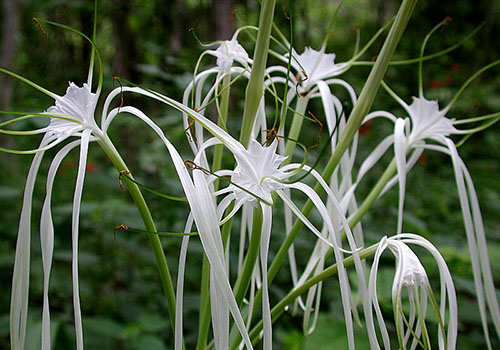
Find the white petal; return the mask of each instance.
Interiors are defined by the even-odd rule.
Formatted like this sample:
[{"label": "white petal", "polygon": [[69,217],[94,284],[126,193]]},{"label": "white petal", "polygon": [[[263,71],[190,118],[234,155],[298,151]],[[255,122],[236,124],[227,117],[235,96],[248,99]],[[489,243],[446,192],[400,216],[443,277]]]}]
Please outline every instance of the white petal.
[{"label": "white petal", "polygon": [[[26,329],[28,305],[29,285],[30,257],[31,225],[32,196],[36,178],[44,152],[36,153],[30,167],[25,187],[17,241],[14,265],[10,311],[10,327],[11,349],[24,349]],[[50,143],[54,138],[44,137],[40,145],[40,149]]]},{"label": "white petal", "polygon": [[57,171],[64,157],[74,148],[81,143],[79,139],[68,144],[59,151],[54,158],[51,165],[47,176],[46,191],[46,195],[42,209],[40,224],[40,235],[42,259],[43,271],[44,275],[43,280],[43,300],[42,323],[42,337],[41,350],[51,350],[49,301],[48,297],[50,276],[52,262],[54,239],[54,230],[51,212],[51,200],[53,185]]},{"label": "white petal", "polygon": [[73,201],[72,226],[72,269],[73,291],[73,300],[74,310],[75,326],[77,350],[83,350],[83,331],[81,315],[79,292],[78,261],[78,241],[79,219],[80,208],[87,158],[89,141],[91,130],[87,129],[83,131],[81,141],[79,166]]}]

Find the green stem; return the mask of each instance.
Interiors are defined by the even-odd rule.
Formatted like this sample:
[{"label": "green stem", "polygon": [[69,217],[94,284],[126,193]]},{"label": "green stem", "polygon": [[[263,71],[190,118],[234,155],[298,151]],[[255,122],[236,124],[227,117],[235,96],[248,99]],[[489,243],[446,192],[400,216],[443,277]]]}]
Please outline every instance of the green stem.
[{"label": "green stem", "polygon": [[[320,273],[310,278],[303,284],[295,288],[290,292],[277,304],[272,308],[271,312],[272,322],[274,323],[281,315],[284,311],[287,305],[291,304],[295,299],[306,292],[312,287],[338,272],[337,264],[333,264],[333,265],[324,270]],[[253,344],[255,344],[259,337],[263,325],[262,321],[259,321],[249,334]],[[365,259],[375,254],[378,247],[378,243],[360,251],[359,255],[361,259]],[[348,267],[354,264],[354,256],[349,256],[343,260],[344,267]]]},{"label": "green stem", "polygon": [[252,232],[248,250],[244,261],[242,270],[237,279],[234,289],[234,293],[236,301],[240,306],[243,301],[244,297],[248,289],[258,256],[259,248],[260,244],[263,216],[261,207],[256,207],[253,212]]},{"label": "green stem", "polygon": [[[151,243],[158,267],[163,288],[166,300],[173,333],[175,328],[175,293],[171,277],[161,242],[158,235],[148,235]],[[143,196],[138,186],[127,177],[123,177],[123,181],[126,185],[131,196],[137,208],[145,226],[146,230],[153,232],[157,232],[153,219]],[[107,135],[102,135],[98,142],[105,153],[119,172],[128,171],[128,168],[115,147]]]},{"label": "green stem", "polygon": [[303,97],[299,96],[297,99],[297,103],[291,127],[289,132],[287,136],[289,139],[286,144],[286,147],[284,156],[288,157],[283,163],[285,164],[290,163],[296,144],[294,140],[298,140],[300,134],[305,112],[309,101],[309,97]]},{"label": "green stem", "polygon": [[265,71],[267,60],[271,33],[276,0],[263,0],[259,20],[259,28],[256,45],[253,58],[254,59],[250,76],[245,95],[245,101],[243,119],[240,135],[240,141],[246,148],[248,145],[252,129],[256,115],[263,93],[263,86]]}]

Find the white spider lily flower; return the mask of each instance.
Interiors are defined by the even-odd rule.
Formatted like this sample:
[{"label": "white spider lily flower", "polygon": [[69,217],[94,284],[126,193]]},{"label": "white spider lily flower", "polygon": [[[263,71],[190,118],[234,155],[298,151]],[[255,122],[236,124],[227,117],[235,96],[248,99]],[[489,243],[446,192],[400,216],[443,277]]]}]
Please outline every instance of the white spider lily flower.
[{"label": "white spider lily flower", "polygon": [[[454,120],[446,117],[447,109],[439,110],[438,101],[428,101],[424,97],[415,98],[411,105],[406,107],[411,123],[411,129],[403,131],[403,119],[397,119],[395,127],[395,139],[394,143],[400,188],[400,199],[398,221],[398,232],[402,231],[402,222],[406,173],[413,164],[406,164],[406,153],[412,150],[419,151],[426,149],[436,150],[449,155],[452,161],[463,215],[466,233],[470,251],[475,284],[482,321],[488,345],[490,341],[487,327],[486,304],[488,307],[497,333],[500,338],[500,309],[496,295],[490,265],[485,234],[479,204],[472,180],[464,163],[458,154],[455,144],[448,136],[455,134],[464,134],[464,132],[455,128],[453,124]],[[440,145],[427,144],[425,140],[433,140]]]},{"label": "white spider lily flower", "polygon": [[[430,301],[438,319],[438,337],[439,349],[455,349],[457,336],[457,305],[455,289],[451,275],[444,260],[436,248],[427,240],[417,235],[411,234],[400,234],[389,238],[384,237],[377,248],[369,278],[369,292],[373,307],[369,313],[375,312],[385,349],[391,349],[390,339],[378,301],[377,292],[377,278],[379,261],[383,252],[389,249],[396,259],[396,269],[392,289],[392,299],[399,345],[402,349],[407,347],[409,339],[413,337],[412,348],[416,347],[419,342],[429,348],[430,344],[425,323],[428,301]],[[431,253],[439,268],[441,291],[441,298],[439,308],[435,301],[425,269],[416,254],[409,248],[408,243],[422,247]],[[409,299],[409,315],[408,319],[403,313],[402,298],[405,289]],[[373,317],[370,317],[368,322],[373,322]],[[447,330],[444,329],[447,322]]]},{"label": "white spider lily flower", "polygon": [[220,45],[215,51],[211,51],[211,55],[212,54],[217,57],[217,66],[222,70],[226,70],[232,67],[234,62],[235,61],[239,63],[244,67],[248,67],[248,63],[250,62],[249,56],[245,49],[238,43],[237,38],[237,32],[231,40],[227,40],[223,41]]},{"label": "white spider lily flower", "polygon": [[[224,170],[216,172],[217,176],[231,176],[232,184],[227,187],[216,192],[215,196],[229,193],[220,203],[217,210],[221,223],[226,222],[244,205],[260,205],[263,215],[263,226],[261,234],[260,253],[262,277],[262,297],[264,340],[264,349],[270,349],[272,336],[267,277],[267,261],[272,222],[272,195],[275,191],[289,209],[321,240],[334,250],[335,258],[339,266],[339,277],[350,348],[354,348],[354,340],[351,310],[351,295],[348,278],[342,261],[345,250],[341,249],[339,233],[341,229],[339,225],[333,223],[330,214],[320,198],[313,189],[303,183],[287,181],[301,169],[311,172],[320,182],[323,188],[332,196],[331,200],[335,201],[334,196],[329,187],[319,174],[309,167],[298,164],[291,164],[281,167],[279,166],[286,158],[276,154],[277,143],[276,139],[270,146],[263,146],[255,140],[250,140],[249,149],[229,147],[238,163],[234,171]],[[326,233],[322,233],[304,216],[285,192],[284,189],[295,189],[300,191],[310,198],[324,221],[326,228]],[[344,216],[343,220],[337,219],[346,230],[350,248],[356,254],[357,246]],[[232,201],[236,201],[232,211],[222,221],[222,215]],[[361,261],[357,258],[356,269],[360,276],[364,276]],[[207,147],[220,143],[213,139],[206,142],[201,152]],[[336,213],[335,217],[341,216],[340,204],[335,205]],[[368,306],[367,299],[364,305]],[[211,177],[213,181],[217,177]]]},{"label": "white spider lily flower", "polygon": [[237,165],[232,175],[232,182],[240,187],[233,186],[232,190],[236,198],[237,206],[241,203],[247,202],[256,207],[258,201],[252,194],[263,199],[268,203],[272,203],[271,193],[284,186],[280,181],[285,179],[288,175],[278,168],[286,158],[276,153],[277,141],[273,142],[269,147],[264,147],[254,139],[249,144],[248,150],[243,150],[242,152],[235,154]]},{"label": "white spider lily flower", "polygon": [[459,133],[459,131],[454,127],[453,122],[456,120],[445,117],[448,111],[448,107],[440,111],[437,100],[428,100],[423,97],[413,97],[413,101],[411,105],[407,106],[407,109],[411,123],[411,132],[407,136],[409,145],[428,139],[434,140],[442,143],[444,137]]},{"label": "white spider lily flower", "polygon": [[[195,109],[203,115],[206,108],[221,94],[220,88],[222,84],[227,90],[231,84],[241,77],[248,79],[250,75],[251,65],[253,61],[249,56],[245,49],[238,42],[237,38],[241,30],[241,28],[234,33],[231,40],[222,41],[216,50],[207,50],[200,56],[200,60],[206,54],[217,57],[216,66],[200,72],[195,71],[193,79],[187,87],[184,92],[182,103]],[[194,154],[197,154],[199,149],[204,142],[203,129],[199,123],[190,124],[189,116],[183,112],[183,122],[187,137]],[[208,78],[215,74],[215,81],[211,82],[211,86],[207,88],[206,83]],[[239,63],[242,66],[234,65],[235,62]],[[230,80],[234,76],[234,80]]]},{"label": "white spider lily flower", "polygon": [[292,56],[291,65],[297,73],[297,82],[299,86],[299,92],[301,95],[306,93],[313,88],[318,81],[324,81],[329,78],[332,78],[341,74],[345,71],[346,64],[336,64],[335,59],[336,55],[333,53],[325,53],[325,49],[323,48],[319,51],[315,50],[307,46],[302,54],[298,55],[296,51],[292,48]]},{"label": "white spider lily flower", "polygon": [[[483,328],[488,347],[491,348],[487,323],[487,308],[491,316],[498,336],[500,337],[500,307],[495,294],[495,288],[491,271],[485,234],[479,203],[472,179],[464,163],[458,154],[456,146],[449,136],[468,133],[454,127],[455,120],[445,117],[451,106],[439,110],[438,101],[428,101],[422,94],[418,97],[414,97],[412,104],[408,105],[386,86],[387,90],[408,113],[408,118],[398,118],[387,112],[383,111],[372,112],[367,116],[367,120],[379,117],[387,118],[395,123],[394,134],[383,140],[362,165],[363,170],[359,174],[364,175],[393,144],[394,148],[397,174],[385,187],[384,192],[399,182],[399,199],[397,233],[402,233],[404,201],[406,182],[406,173],[413,167],[424,150],[433,150],[450,155],[454,169],[466,234],[470,252],[475,285]],[[410,159],[406,159],[407,153],[411,153]],[[361,180],[359,176],[353,187]]]},{"label": "white spider lily flower", "polygon": [[[190,116],[216,137],[208,140],[201,146],[195,159],[195,164],[199,164],[203,158],[206,148],[222,143],[230,150],[240,166],[237,173],[233,170],[222,170],[215,173],[219,176],[234,176],[248,179],[259,179],[252,184],[261,184],[267,179],[265,175],[278,175],[279,179],[275,177],[272,181],[276,181],[279,185],[272,182],[260,189],[262,195],[269,197],[274,191],[305,225],[320,239],[333,249],[339,268],[339,277],[347,330],[349,337],[350,348],[354,348],[353,325],[351,311],[351,294],[347,274],[343,265],[343,250],[340,245],[340,238],[338,234],[341,228],[335,229],[331,217],[321,199],[312,188],[300,182],[292,183],[285,182],[302,168],[308,172],[309,167],[298,164],[290,164],[284,167],[278,167],[283,160],[280,156],[275,154],[276,146],[270,146],[267,150],[253,139],[249,143],[255,143],[252,149],[258,154],[267,156],[266,169],[259,171],[260,179],[256,175],[252,164],[255,160],[245,147],[215,123],[196,111],[164,95],[139,88],[131,87],[117,88],[109,94],[103,109],[103,128],[105,132],[117,114],[117,108],[108,113],[108,108],[112,99],[122,91],[128,91],[144,95],[164,103]],[[245,197],[240,192],[241,188],[231,185],[214,193],[214,196],[230,193],[217,205],[217,215],[213,218],[219,218],[219,224],[226,222],[246,203],[252,202],[255,196]],[[281,187],[299,190],[309,197],[321,216],[328,228],[326,236],[322,234],[300,211],[285,193],[281,191]],[[262,198],[258,198],[263,212],[263,229],[261,235],[260,257],[263,271],[267,271],[267,258],[272,219],[272,213],[270,205]],[[269,301],[267,291],[267,274],[263,273],[263,310],[265,349],[270,349],[271,343],[271,323]],[[132,107],[125,106],[120,108],[123,112],[131,113],[149,124],[162,138],[165,144],[170,144],[164,137],[160,129],[152,123],[150,119],[138,110]],[[203,243],[205,251],[213,267],[221,258],[216,256],[222,254],[215,244],[210,243],[214,238],[207,239],[207,244]],[[231,289],[226,290],[227,284],[224,269],[217,267],[214,271],[217,275],[216,283],[225,291],[224,300],[228,303]],[[346,220],[343,225],[346,230],[351,250],[349,254],[358,250]],[[245,334],[246,330],[241,328],[237,316],[239,312],[234,304],[227,304],[237,323],[240,333]],[[312,170],[311,174],[321,183],[323,188],[333,197],[331,190],[318,173]],[[226,209],[236,198],[242,199],[223,220],[222,215]],[[188,190],[192,186],[186,181],[186,185],[183,181],[184,176],[179,175],[189,201]],[[200,171],[195,170],[193,176],[195,180],[200,176],[207,176]],[[199,196],[194,189],[193,202]],[[209,234],[208,237],[218,236],[220,240],[220,234]],[[215,181],[216,176],[211,176],[209,182]],[[242,174],[243,170],[251,173]],[[179,174],[181,169],[176,165]],[[202,221],[206,219],[199,219],[202,227]],[[224,336],[220,342],[224,344]],[[338,208],[337,213],[342,212]]]},{"label": "white spider lily flower", "polygon": [[74,134],[87,128],[98,128],[94,118],[94,114],[98,98],[97,94],[91,92],[89,85],[85,83],[80,87],[69,81],[69,86],[66,91],[65,95],[55,100],[55,105],[48,108],[45,114],[54,115],[70,116],[76,120],[74,121],[66,119],[51,118],[46,132],[50,135],[54,135],[59,138],[66,138]]},{"label": "white spider lily flower", "polygon": [[55,105],[48,108],[44,114],[52,116],[48,126],[42,129],[45,133],[34,159],[27,180],[19,228],[17,245],[14,266],[10,324],[12,349],[23,349],[25,341],[29,280],[31,221],[31,205],[33,189],[39,166],[45,150],[63,141],[72,136],[76,136],[80,138],[68,144],[57,153],[53,160],[47,177],[46,196],[42,209],[40,227],[40,237],[42,249],[42,262],[44,274],[43,286],[42,339],[41,350],[49,350],[51,346],[50,337],[49,286],[54,240],[54,231],[50,206],[53,185],[57,171],[64,157],[75,147],[80,146],[80,157],[73,201],[72,230],[72,274],[74,313],[77,349],[83,349],[83,335],[78,282],[78,237],[79,215],[89,142],[94,140],[102,135],[94,120],[94,114],[98,97],[98,93],[92,93],[87,83],[80,87],[70,82],[65,94],[61,96],[50,94],[55,100]]}]

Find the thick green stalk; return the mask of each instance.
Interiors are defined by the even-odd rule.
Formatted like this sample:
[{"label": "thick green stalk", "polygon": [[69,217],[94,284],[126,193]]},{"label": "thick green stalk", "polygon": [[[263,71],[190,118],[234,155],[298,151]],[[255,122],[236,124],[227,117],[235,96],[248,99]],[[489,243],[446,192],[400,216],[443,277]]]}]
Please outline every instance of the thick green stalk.
[{"label": "thick green stalk", "polygon": [[242,304],[245,295],[248,289],[258,256],[260,244],[263,218],[261,207],[258,207],[253,210],[252,236],[249,243],[249,247],[243,264],[243,268],[236,281],[234,291],[235,298],[238,305]]},{"label": "thick green stalk", "polygon": [[408,22],[417,0],[404,0],[400,8],[386,40],[361,92],[359,98],[350,115],[344,131],[341,136],[335,148],[335,151],[328,163],[323,173],[324,179],[329,179],[346,150],[352,142],[354,136],[357,132],[370,109],[396,47],[399,42]]},{"label": "thick green stalk", "polygon": [[240,137],[240,141],[246,148],[248,145],[252,129],[256,115],[263,93],[263,85],[268,53],[276,0],[263,0],[259,20],[259,28],[255,50],[254,52],[252,68],[248,84],[246,89],[245,98],[244,112]]},{"label": "thick green stalk", "polygon": [[[289,292],[281,301],[272,308],[271,312],[272,322],[274,323],[284,311],[287,305],[291,304],[295,299],[309,290],[310,288],[330,277],[338,272],[338,268],[337,264],[334,264],[315,276],[308,279],[305,283]],[[359,255],[361,259],[365,259],[375,254],[378,247],[378,243],[360,251]],[[260,320],[249,334],[252,341],[255,344],[258,339],[262,329],[263,324]],[[343,259],[344,267],[348,267],[354,264],[354,259],[353,255]]]},{"label": "thick green stalk", "polygon": [[[158,235],[148,235],[151,243],[158,267],[161,280],[167,304],[170,319],[173,332],[175,328],[175,293],[171,277],[161,242]],[[147,231],[153,232],[157,232],[154,222],[146,202],[139,188],[135,183],[131,181],[126,176],[121,179],[126,185],[131,196],[139,212]],[[103,135],[98,142],[105,153],[119,172],[129,171],[125,163],[107,135]]]},{"label": "thick green stalk", "polygon": [[292,140],[298,140],[300,134],[305,112],[309,101],[309,97],[302,97],[298,96],[297,99],[297,103],[291,127],[289,132],[287,136],[289,139],[286,144],[286,147],[284,156],[289,157],[282,163],[287,164],[291,162],[292,155],[296,146],[296,142]]}]

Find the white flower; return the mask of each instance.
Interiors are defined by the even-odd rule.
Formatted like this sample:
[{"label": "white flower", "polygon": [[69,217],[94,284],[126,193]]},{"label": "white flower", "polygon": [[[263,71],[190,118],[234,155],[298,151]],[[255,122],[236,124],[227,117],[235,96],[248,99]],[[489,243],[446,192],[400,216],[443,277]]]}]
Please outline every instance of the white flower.
[{"label": "white flower", "polygon": [[307,46],[302,54],[298,55],[296,51],[292,50],[293,55],[291,63],[293,67],[297,72],[301,82],[300,84],[301,90],[304,93],[308,91],[319,81],[336,76],[342,73],[345,65],[336,65],[334,61],[336,56],[333,52],[329,54],[324,52],[324,49],[317,51]]},{"label": "white flower", "polygon": [[[363,174],[374,165],[389,148],[393,143],[397,170],[397,175],[385,187],[383,193],[399,181],[399,199],[397,233],[402,233],[404,201],[406,188],[406,174],[415,164],[424,150],[433,150],[449,155],[453,165],[464,222],[466,236],[468,240],[475,286],[486,340],[489,345],[489,333],[487,325],[487,310],[489,310],[496,332],[500,335],[500,306],[495,294],[495,287],[488,254],[486,237],[479,203],[471,176],[459,155],[456,146],[449,135],[468,134],[468,130],[459,130],[454,127],[454,119],[447,118],[446,114],[458,95],[452,101],[446,108],[440,111],[438,101],[430,101],[424,98],[422,91],[418,97],[414,97],[412,104],[408,105],[385,85],[390,95],[407,111],[409,118],[397,118],[393,115],[384,111],[371,112],[364,121],[377,117],[387,118],[395,123],[394,134],[387,137],[367,158],[363,166]],[[355,185],[360,181],[359,176]],[[407,154],[411,155],[407,161]]]},{"label": "white flower", "polygon": [[405,244],[400,241],[393,239],[389,239],[387,242],[388,247],[392,250],[396,257],[397,261],[397,270],[393,288],[393,292],[397,292],[403,287],[424,287],[430,285],[424,268],[420,261],[413,251]]},{"label": "white flower", "polygon": [[[282,170],[278,169],[280,165],[286,158],[276,153],[277,141],[274,141],[270,146],[265,147],[255,140],[251,140],[248,149],[234,155],[237,161],[237,165],[232,176],[232,182],[237,185],[270,203],[272,202],[271,193],[284,186],[278,181],[284,179],[288,176]],[[252,205],[257,206],[257,199],[253,196],[234,185],[234,192],[237,202],[250,202]]]},{"label": "white flower", "polygon": [[234,37],[230,40],[223,41],[219,47],[213,53],[217,58],[217,66],[223,70],[231,68],[234,60],[235,60],[244,66],[247,66],[249,59],[248,53],[245,50],[237,41],[236,37]]},{"label": "white flower", "polygon": [[406,107],[412,124],[411,131],[407,141],[411,144],[417,141],[427,139],[432,139],[438,141],[442,141],[442,138],[459,132],[453,125],[454,119],[450,119],[445,116],[448,111],[448,109],[439,110],[438,101],[436,100],[429,101],[423,97],[413,97],[413,103]]},{"label": "white flower", "polygon": [[[406,348],[411,337],[419,337],[424,344],[429,341],[427,329],[424,325],[428,301],[431,300],[431,306],[438,317],[438,335],[439,349],[454,349],[456,344],[457,330],[457,305],[455,289],[451,275],[445,262],[439,252],[429,241],[415,234],[401,234],[388,238],[384,237],[380,243],[375,254],[369,280],[369,292],[373,307],[366,322],[373,322],[372,311],[375,311],[376,316],[385,349],[391,349],[390,339],[378,301],[377,292],[377,278],[379,261],[383,252],[388,248],[393,254],[396,260],[396,269],[392,289],[392,298],[399,344],[400,348]],[[439,307],[435,303],[430,284],[425,270],[416,254],[409,248],[408,244],[413,244],[425,249],[432,255],[439,268],[441,288],[441,301]],[[402,303],[403,287],[406,287],[409,303],[409,317],[403,317],[403,308]],[[418,342],[414,338],[412,347]],[[447,322],[447,332],[443,331]]]},{"label": "white flower", "polygon": [[74,118],[75,122],[65,119],[51,118],[50,123],[47,129],[47,134],[66,138],[86,128],[96,126],[94,118],[94,114],[97,101],[97,95],[91,92],[89,86],[85,83],[82,88],[71,82],[69,82],[69,86],[66,91],[65,95],[56,99],[55,105],[48,108],[46,112],[48,114],[60,115]]},{"label": "white flower", "polygon": [[71,136],[78,136],[78,138],[62,147],[54,156],[47,177],[46,194],[41,214],[40,227],[40,241],[42,250],[43,284],[43,300],[41,342],[41,350],[47,350],[51,349],[49,300],[48,296],[54,246],[54,230],[51,209],[51,201],[53,185],[59,166],[68,153],[76,147],[80,147],[80,154],[77,177],[73,200],[72,231],[72,269],[73,297],[76,339],[76,349],[83,350],[83,331],[79,298],[78,253],[79,216],[89,143],[104,136],[93,118],[100,90],[100,84],[97,93],[92,93],[90,86],[92,70],[89,74],[89,83],[79,87],[70,81],[65,95],[59,96],[23,78],[22,80],[53,98],[56,103],[44,112],[50,119],[49,125],[44,128],[26,132],[26,134],[45,133],[39,147],[31,152],[35,154],[27,179],[24,195],[18,237],[14,267],[10,322],[12,349],[19,349],[24,348],[28,307],[31,225],[32,195],[36,177],[45,151],[61,143]]}]

